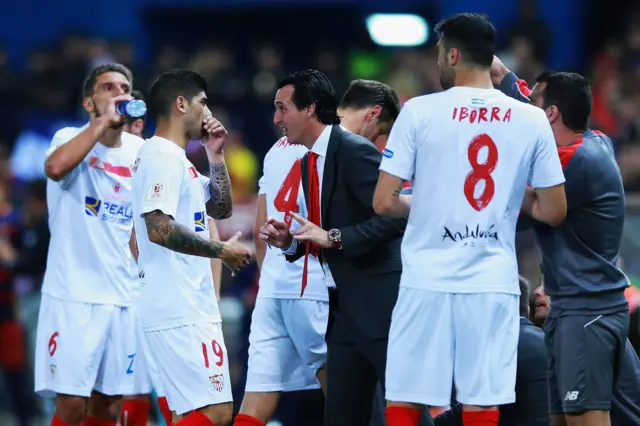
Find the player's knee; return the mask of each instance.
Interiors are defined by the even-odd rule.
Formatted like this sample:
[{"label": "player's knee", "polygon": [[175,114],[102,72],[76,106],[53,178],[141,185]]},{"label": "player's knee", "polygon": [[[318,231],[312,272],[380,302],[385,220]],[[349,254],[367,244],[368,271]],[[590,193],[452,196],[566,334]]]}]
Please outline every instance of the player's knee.
[{"label": "player's knee", "polygon": [[226,403],[224,404],[218,404],[209,406],[199,410],[204,414],[217,426],[229,426],[232,424],[233,416],[233,407],[232,403]]},{"label": "player's knee", "polygon": [[565,426],[593,426],[610,425],[610,418],[609,411],[601,410],[590,410],[577,413],[567,413],[565,416]]},{"label": "player's knee", "polygon": [[85,415],[86,405],[86,398],[78,396],[63,395],[58,394],[56,398],[56,405],[55,412],[56,416],[66,423],[74,425],[82,422]]},{"label": "player's knee", "polygon": [[110,396],[102,394],[98,392],[93,392],[89,400],[87,412],[89,416],[100,419],[116,421],[118,419],[120,412],[122,400],[122,396]]}]

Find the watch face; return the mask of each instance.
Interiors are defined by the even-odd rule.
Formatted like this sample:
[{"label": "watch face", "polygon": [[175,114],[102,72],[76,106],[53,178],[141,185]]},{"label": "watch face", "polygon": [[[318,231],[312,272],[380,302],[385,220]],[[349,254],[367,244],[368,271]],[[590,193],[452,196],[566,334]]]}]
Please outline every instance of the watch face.
[{"label": "watch face", "polygon": [[333,229],[329,231],[329,238],[333,241],[337,241],[341,239],[341,233],[340,231],[336,229]]}]

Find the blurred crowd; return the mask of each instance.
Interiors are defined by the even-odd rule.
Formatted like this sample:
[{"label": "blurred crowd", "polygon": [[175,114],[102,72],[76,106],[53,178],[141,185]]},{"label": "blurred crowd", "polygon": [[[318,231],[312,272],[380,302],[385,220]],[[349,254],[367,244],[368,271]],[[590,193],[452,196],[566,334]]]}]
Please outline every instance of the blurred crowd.
[{"label": "blurred crowd", "polygon": [[[80,103],[82,82],[89,69],[104,62],[120,62],[133,70],[135,88],[145,93],[155,75],[172,68],[189,68],[205,76],[210,85],[209,96],[213,113],[230,131],[226,155],[233,186],[235,207],[233,218],[217,223],[223,240],[242,230],[247,243],[251,242],[255,208],[255,199],[262,158],[278,136],[272,122],[272,101],[278,80],[301,64],[283,55],[281,46],[264,43],[242,56],[229,45],[207,44],[190,52],[170,44],[159,49],[152,63],[137,63],[133,44],[125,40],[107,41],[69,32],[53,46],[36,47],[29,53],[25,69],[19,71],[10,68],[6,53],[0,46],[0,109],[3,113],[0,128],[0,397],[0,425],[10,425],[2,410],[10,412],[21,426],[46,416],[50,409],[33,395],[32,368],[40,286],[45,267],[49,233],[47,223],[44,155],[52,135],[59,126],[82,124],[86,117]],[[611,40],[592,58],[583,71],[592,81],[594,103],[593,126],[614,137],[619,163],[628,192],[640,192],[640,19],[631,22],[621,38]],[[352,78],[378,79],[391,85],[403,99],[440,90],[435,51],[428,47],[392,50],[354,50],[346,53],[321,46],[313,53],[313,62],[301,65],[318,69],[330,77],[340,94]],[[223,285],[221,306],[235,389],[234,399],[240,402],[244,385],[250,316],[257,292],[258,270],[253,264],[232,280],[227,275]],[[550,38],[545,22],[538,18],[531,2],[524,2],[520,14],[509,28],[501,56],[504,63],[532,86],[537,75],[544,70]],[[316,391],[284,396],[278,417],[285,426],[322,424],[322,396]],[[532,235],[519,236],[518,247],[521,272],[533,282],[537,281],[539,257]],[[206,170],[207,158],[198,144],[192,144],[188,154],[196,166]],[[627,264],[636,265],[635,255],[624,254]],[[144,135],[149,136],[153,128],[150,121]]]}]

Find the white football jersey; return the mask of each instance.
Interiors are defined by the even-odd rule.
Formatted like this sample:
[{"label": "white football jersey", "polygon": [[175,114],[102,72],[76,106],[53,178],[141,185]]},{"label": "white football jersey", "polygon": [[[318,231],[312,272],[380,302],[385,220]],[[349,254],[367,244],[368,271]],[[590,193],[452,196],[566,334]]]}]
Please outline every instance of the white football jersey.
[{"label": "white football jersey", "polygon": [[[300,225],[287,214],[292,211],[305,218],[308,214],[302,185],[301,160],[308,150],[303,145],[289,144],[286,138],[282,138],[274,144],[264,158],[263,175],[259,182],[259,194],[265,194],[267,206],[267,215],[290,224],[291,229],[296,229]],[[295,299],[300,297],[304,264],[304,257],[292,263],[286,260],[281,249],[268,247],[261,271],[258,297]],[[309,255],[308,260],[308,276],[307,285],[302,299],[321,300],[328,301],[328,292],[325,282],[325,275],[317,257]]]},{"label": "white football jersey", "polygon": [[492,292],[519,294],[518,271],[515,249],[515,230],[527,182],[537,189],[563,184],[564,178],[552,131],[543,110],[508,97],[497,90],[465,87],[455,87],[444,92],[415,98],[406,103],[392,129],[379,169],[413,183],[413,194],[408,224],[402,244],[403,271],[400,286],[455,293]]},{"label": "white football jersey", "polygon": [[[47,183],[47,199],[51,237],[42,291],[59,299],[89,303],[130,306],[132,298],[132,287],[137,277],[137,269],[128,244],[132,228],[132,215],[131,168],[144,141],[139,137],[123,132],[121,136],[121,147],[109,148],[98,142],[79,165],[59,182],[49,179]],[[60,130],[54,135],[47,156],[82,132],[87,126],[79,128],[68,127]]]},{"label": "white football jersey", "polygon": [[215,297],[210,258],[181,254],[149,241],[146,225],[142,215],[157,210],[173,217],[176,222],[190,229],[204,239],[210,239],[206,215],[206,202],[209,198],[209,191],[204,189],[208,179],[200,175],[186,156],[185,150],[169,140],[156,136],[148,140],[140,151],[134,166],[133,180],[133,211],[139,255],[138,260],[140,270],[144,272],[143,286],[141,290],[140,314],[144,331],[164,329],[199,323],[213,323],[221,321],[218,306]]}]

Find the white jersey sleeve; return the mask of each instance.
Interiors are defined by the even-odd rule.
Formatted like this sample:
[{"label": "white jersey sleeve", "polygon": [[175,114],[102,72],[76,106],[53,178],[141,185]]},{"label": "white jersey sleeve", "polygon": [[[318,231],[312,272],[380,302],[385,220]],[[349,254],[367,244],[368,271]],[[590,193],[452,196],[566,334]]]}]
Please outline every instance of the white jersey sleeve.
[{"label": "white jersey sleeve", "polygon": [[543,120],[538,127],[540,133],[537,139],[532,158],[529,182],[533,188],[546,188],[558,185],[565,182],[564,176],[553,133],[551,128],[544,114],[540,114]]},{"label": "white jersey sleeve", "polygon": [[175,218],[177,214],[178,205],[181,188],[184,175],[184,166],[181,160],[176,156],[169,153],[161,153],[146,161],[141,164],[138,171],[141,178],[141,187],[144,188],[144,198],[141,204],[141,214],[149,213],[155,210],[159,210],[166,214]]},{"label": "white jersey sleeve", "polygon": [[[67,143],[74,138],[86,128],[76,128],[68,127],[59,130],[54,134],[49,148],[46,153],[46,159],[59,147]],[[85,160],[85,158],[60,181],[58,183],[62,189],[67,189],[79,174]]]},{"label": "white jersey sleeve", "polygon": [[409,101],[403,108],[393,126],[385,149],[383,153],[383,158],[380,166],[380,170],[405,180],[412,181],[415,172],[416,150],[416,131],[418,124],[416,117],[411,109],[411,104]]}]

